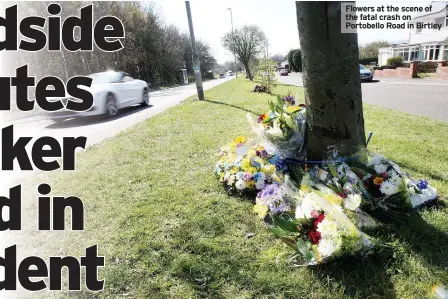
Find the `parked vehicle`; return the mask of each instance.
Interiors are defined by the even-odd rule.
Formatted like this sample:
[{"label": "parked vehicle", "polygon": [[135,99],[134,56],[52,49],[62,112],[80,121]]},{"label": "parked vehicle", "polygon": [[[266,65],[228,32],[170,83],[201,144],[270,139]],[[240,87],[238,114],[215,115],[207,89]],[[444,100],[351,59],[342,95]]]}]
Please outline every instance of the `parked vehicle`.
[{"label": "parked vehicle", "polygon": [[230,77],[234,75],[235,74],[231,71],[228,71],[227,74],[228,77]]},{"label": "parked vehicle", "polygon": [[[49,118],[56,120],[85,116],[103,115],[110,116],[114,116],[118,113],[120,109],[128,107],[137,104],[144,106],[148,106],[150,104],[148,83],[144,81],[132,78],[129,74],[123,72],[113,71],[108,71],[106,72],[95,73],[87,76],[93,79],[90,91],[94,98],[94,104],[88,111],[82,112],[63,111],[51,112],[48,114]],[[65,97],[62,101],[67,100]]]},{"label": "parked vehicle", "polygon": [[226,75],[222,73],[220,74],[219,75],[219,79],[223,79],[227,76]]},{"label": "parked vehicle", "polygon": [[360,78],[361,80],[372,81],[373,79],[373,73],[367,68],[363,65],[361,64],[359,65],[360,69]]},{"label": "parked vehicle", "polygon": [[288,74],[288,70],[284,69],[281,69],[280,72],[280,76],[288,76],[289,72]]}]

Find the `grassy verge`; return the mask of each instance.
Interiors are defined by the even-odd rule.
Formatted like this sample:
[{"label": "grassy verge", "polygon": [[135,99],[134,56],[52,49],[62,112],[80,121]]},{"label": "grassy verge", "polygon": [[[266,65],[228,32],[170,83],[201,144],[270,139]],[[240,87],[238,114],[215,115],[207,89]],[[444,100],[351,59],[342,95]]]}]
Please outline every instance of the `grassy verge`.
[{"label": "grassy verge", "polygon": [[[217,149],[237,135],[246,135],[250,132],[245,116],[247,112],[257,115],[267,110],[267,100],[275,96],[252,93],[253,84],[242,78],[225,83],[206,92],[207,101],[202,102],[192,99],[140,124],[112,139],[90,148],[78,156],[77,172],[52,175],[50,181],[53,188],[52,194],[76,195],[83,199],[86,209],[86,230],[82,233],[33,233],[28,240],[34,247],[54,254],[64,247],[64,254],[82,254],[85,247],[99,243],[100,253],[107,257],[106,269],[100,273],[106,280],[106,290],[94,295],[81,292],[71,295],[70,298],[322,298],[422,298],[427,296],[432,286],[440,282],[448,284],[446,249],[448,245],[448,226],[446,210],[432,210],[423,212],[424,225],[418,229],[413,226],[403,228],[396,233],[399,239],[398,245],[402,252],[393,260],[369,258],[311,268],[289,268],[288,258],[293,254],[281,241],[275,239],[252,212],[252,205],[237,198],[229,197],[213,175]],[[375,133],[370,146],[372,150],[385,154],[416,175],[427,178],[437,187],[445,198],[448,193],[448,124],[367,105],[365,109],[366,129]],[[274,90],[274,94],[303,94],[300,88],[278,84]],[[45,297],[64,298],[63,294],[45,293]],[[248,233],[254,233],[253,238],[246,237]]]}]

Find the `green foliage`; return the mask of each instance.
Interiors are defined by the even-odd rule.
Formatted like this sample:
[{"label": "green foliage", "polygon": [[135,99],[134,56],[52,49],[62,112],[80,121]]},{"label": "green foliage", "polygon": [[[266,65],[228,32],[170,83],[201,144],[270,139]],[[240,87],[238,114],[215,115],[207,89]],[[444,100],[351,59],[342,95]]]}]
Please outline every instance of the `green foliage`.
[{"label": "green foliage", "polygon": [[259,60],[258,65],[258,70],[260,74],[262,81],[261,85],[265,86],[266,90],[267,93],[271,93],[276,81],[275,72],[277,69],[277,63],[272,60],[273,59],[267,58],[263,58]]},{"label": "green foliage", "polygon": [[391,57],[387,59],[387,65],[392,65],[390,66],[398,67],[402,66],[403,62],[403,57],[395,56],[393,57]]},{"label": "green foliage", "polygon": [[[378,52],[379,48],[385,47],[389,47],[389,43],[385,41],[374,41],[376,42],[369,43],[364,46],[360,46],[359,49],[359,56],[360,60],[368,59],[371,61],[367,62],[369,63],[372,61],[377,61],[378,57]],[[374,58],[376,60],[370,60],[370,59]],[[359,62],[363,65],[364,63]]]},{"label": "green foliage", "polygon": [[301,51],[302,50],[298,49],[293,52],[293,61],[294,67],[296,72],[302,72],[302,60]]},{"label": "green foliage", "polygon": [[294,64],[294,53],[296,50],[295,48],[294,50],[290,50],[287,56],[290,68],[292,71],[296,71],[296,68]]}]

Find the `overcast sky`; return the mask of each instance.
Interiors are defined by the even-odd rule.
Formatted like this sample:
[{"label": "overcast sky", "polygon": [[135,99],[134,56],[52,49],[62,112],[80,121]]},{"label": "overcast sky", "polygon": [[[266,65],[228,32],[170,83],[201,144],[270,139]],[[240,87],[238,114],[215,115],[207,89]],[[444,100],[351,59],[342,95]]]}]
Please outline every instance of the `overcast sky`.
[{"label": "overcast sky", "polygon": [[[192,0],[190,2],[196,39],[200,39],[208,43],[212,49],[214,55],[220,63],[233,59],[231,54],[222,47],[221,40],[222,36],[231,29],[230,12],[227,8],[232,7],[234,29],[235,28],[251,24],[258,25],[266,34],[269,41],[269,54],[286,54],[290,49],[299,48],[299,40],[296,19],[295,2],[290,0],[232,0],[218,1]],[[183,31],[188,33],[188,24],[184,1],[174,0],[156,1],[155,7],[157,11],[167,24],[173,24]],[[407,40],[409,36],[409,30],[387,30],[358,30],[358,37],[359,45],[378,40],[386,40],[392,42],[402,42]],[[357,6],[363,5],[370,6],[386,5],[390,4],[410,6],[426,6],[429,1],[357,1]]]}]

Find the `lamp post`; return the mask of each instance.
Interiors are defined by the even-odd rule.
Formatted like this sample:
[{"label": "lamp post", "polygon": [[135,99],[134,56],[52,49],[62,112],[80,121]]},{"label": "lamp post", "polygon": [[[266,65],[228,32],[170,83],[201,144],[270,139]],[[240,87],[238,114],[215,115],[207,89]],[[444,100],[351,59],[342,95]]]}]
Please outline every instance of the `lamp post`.
[{"label": "lamp post", "polygon": [[[232,35],[234,31],[233,26],[233,18],[232,9],[230,8],[227,9],[230,11],[231,21],[232,31]],[[236,79],[237,77],[237,72],[236,57],[235,53],[233,53],[234,55],[234,68]]]},{"label": "lamp post", "polygon": [[193,56],[193,67],[195,78],[198,96],[199,100],[204,100],[204,94],[202,82],[202,78],[200,68],[200,63],[196,48],[195,38],[194,33],[192,18],[191,14],[190,3],[189,1],[185,1],[187,15],[189,26],[190,36],[192,48]]}]

